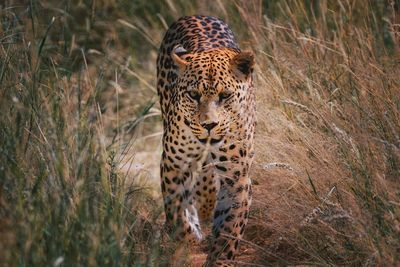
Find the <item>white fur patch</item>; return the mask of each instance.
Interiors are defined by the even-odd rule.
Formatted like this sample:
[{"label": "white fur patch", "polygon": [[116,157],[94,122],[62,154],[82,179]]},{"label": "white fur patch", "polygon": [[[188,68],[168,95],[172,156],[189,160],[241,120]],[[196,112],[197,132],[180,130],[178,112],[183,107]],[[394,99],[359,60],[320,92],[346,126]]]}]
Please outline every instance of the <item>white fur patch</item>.
[{"label": "white fur patch", "polygon": [[197,240],[200,241],[203,239],[202,233],[198,216],[197,211],[192,205],[190,208],[190,211],[187,207],[185,210],[185,215],[188,220],[189,224],[193,230],[193,232]]}]

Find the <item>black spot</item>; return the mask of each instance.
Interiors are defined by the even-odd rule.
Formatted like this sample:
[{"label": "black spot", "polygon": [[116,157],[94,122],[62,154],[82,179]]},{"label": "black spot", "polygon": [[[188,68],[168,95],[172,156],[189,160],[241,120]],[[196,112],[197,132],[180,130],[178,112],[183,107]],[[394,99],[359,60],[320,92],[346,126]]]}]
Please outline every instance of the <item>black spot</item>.
[{"label": "black spot", "polygon": [[190,124],[190,121],[185,118],[184,121],[185,125],[190,126],[191,122]]},{"label": "black spot", "polygon": [[212,25],[213,29],[220,30],[221,30],[221,26],[219,22],[213,22]]},{"label": "black spot", "polygon": [[234,181],[232,179],[228,178],[226,178],[225,181],[228,185],[232,187],[234,185]]},{"label": "black spot", "polygon": [[236,189],[236,192],[239,193],[243,191],[244,187],[242,185],[240,186]]},{"label": "black spot", "polygon": [[244,229],[244,227],[240,230],[240,234],[243,235],[245,227]]},{"label": "black spot", "polygon": [[222,214],[220,210],[216,210],[214,214],[214,219],[218,218],[221,214]]},{"label": "black spot", "polygon": [[232,214],[228,216],[225,218],[225,221],[229,222],[233,220],[234,219],[234,215]]},{"label": "black spot", "polygon": [[169,188],[167,189],[168,193],[173,194],[175,193],[175,190]]},{"label": "black spot", "polygon": [[224,166],[216,165],[216,168],[221,171],[226,172],[227,170]]},{"label": "black spot", "polygon": [[184,193],[184,198],[187,199],[189,197],[190,193],[190,191],[189,190],[185,190]]}]

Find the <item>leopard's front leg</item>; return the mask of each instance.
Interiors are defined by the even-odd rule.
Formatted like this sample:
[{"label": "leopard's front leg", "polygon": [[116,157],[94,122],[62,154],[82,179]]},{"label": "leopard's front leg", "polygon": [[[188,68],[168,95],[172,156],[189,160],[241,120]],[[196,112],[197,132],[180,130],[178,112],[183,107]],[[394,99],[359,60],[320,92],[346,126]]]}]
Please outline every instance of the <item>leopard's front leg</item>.
[{"label": "leopard's front leg", "polygon": [[243,164],[245,165],[238,164],[235,169],[232,165],[232,170],[231,175],[223,174],[220,175],[220,187],[218,193],[216,206],[214,215],[213,232],[214,239],[211,252],[208,256],[206,266],[234,266],[233,261],[238,250],[239,241],[243,235],[244,229],[247,223],[249,214],[249,209],[251,202],[251,181],[248,175],[249,164]]},{"label": "leopard's front leg", "polygon": [[196,208],[195,207],[193,197],[191,193],[191,188],[193,181],[192,173],[188,170],[185,171],[174,167],[174,162],[164,153],[162,158],[161,167],[161,186],[163,195],[166,218],[166,225],[173,237],[179,240],[194,241],[194,237],[198,240],[202,240],[202,235]]}]

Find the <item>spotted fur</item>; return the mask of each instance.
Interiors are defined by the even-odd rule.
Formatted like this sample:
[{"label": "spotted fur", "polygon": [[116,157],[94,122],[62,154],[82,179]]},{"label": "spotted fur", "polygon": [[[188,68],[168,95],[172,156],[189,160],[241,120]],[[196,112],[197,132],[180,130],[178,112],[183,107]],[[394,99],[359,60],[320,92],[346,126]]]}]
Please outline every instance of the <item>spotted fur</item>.
[{"label": "spotted fur", "polygon": [[239,49],[234,36],[227,24],[218,18],[206,16],[191,16],[181,18],[171,25],[162,41],[157,60],[157,87],[160,100],[164,128],[161,170],[161,185],[164,201],[167,224],[176,237],[186,240],[196,239],[201,240],[203,236],[200,224],[209,219],[213,219],[213,246],[207,258],[206,266],[231,266],[238,251],[238,245],[248,218],[251,201],[251,181],[248,175],[253,156],[253,139],[255,124],[255,99],[252,78],[254,56],[249,52],[243,52]]}]

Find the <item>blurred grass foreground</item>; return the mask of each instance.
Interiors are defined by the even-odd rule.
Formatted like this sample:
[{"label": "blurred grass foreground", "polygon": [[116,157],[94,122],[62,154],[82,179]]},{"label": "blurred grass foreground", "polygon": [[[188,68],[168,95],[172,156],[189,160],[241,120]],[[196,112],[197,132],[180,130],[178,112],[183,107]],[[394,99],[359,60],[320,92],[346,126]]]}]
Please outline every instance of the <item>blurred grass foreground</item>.
[{"label": "blurred grass foreground", "polygon": [[[215,15],[226,20],[236,34],[242,48],[253,50],[256,55],[258,118],[256,159],[252,173],[254,184],[254,201],[238,265],[249,266],[291,265],[399,266],[400,259],[400,1],[396,0],[283,0],[215,1],[70,0],[52,1],[38,0],[22,1],[4,0],[0,4],[0,266],[167,266],[172,243],[163,232],[163,209],[160,201],[158,171],[160,153],[161,126],[155,86],[155,61],[159,44],[168,25],[181,16],[193,14]],[[201,249],[183,260],[189,266],[202,266],[197,256],[205,253]]]}]

